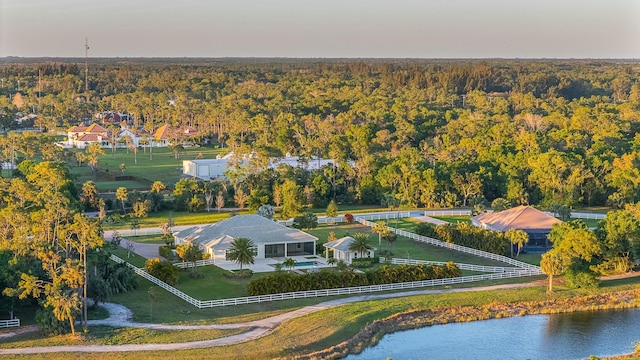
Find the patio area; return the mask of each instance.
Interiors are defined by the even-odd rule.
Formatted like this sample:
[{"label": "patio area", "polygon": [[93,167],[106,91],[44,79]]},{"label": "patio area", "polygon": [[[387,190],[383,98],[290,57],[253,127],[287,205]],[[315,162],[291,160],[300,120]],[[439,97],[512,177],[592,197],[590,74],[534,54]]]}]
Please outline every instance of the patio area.
[{"label": "patio area", "polygon": [[[327,260],[323,257],[315,255],[307,255],[303,256],[291,256],[296,262],[296,266],[292,269],[297,270],[305,270],[325,268],[332,267],[332,265],[327,264]],[[273,258],[255,259],[253,264],[243,265],[243,269],[251,269],[254,273],[265,272],[271,272],[275,271],[275,265],[279,263],[281,264],[287,259],[283,257],[281,258]],[[219,267],[226,270],[239,270],[239,264],[233,261],[221,260],[216,259],[214,264]],[[281,270],[288,270],[283,265]]]}]

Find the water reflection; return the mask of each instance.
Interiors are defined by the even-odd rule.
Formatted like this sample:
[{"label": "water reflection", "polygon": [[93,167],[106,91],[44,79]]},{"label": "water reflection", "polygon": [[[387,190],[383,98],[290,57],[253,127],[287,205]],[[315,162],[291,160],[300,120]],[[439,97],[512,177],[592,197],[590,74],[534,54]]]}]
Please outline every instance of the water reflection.
[{"label": "water reflection", "polygon": [[635,341],[640,340],[640,309],[624,309],[593,312],[582,312],[566,314],[539,315],[463,323],[439,325],[390,334],[385,336],[376,347],[366,349],[362,354],[347,357],[348,360],[365,359],[385,359],[389,357],[396,359],[574,359],[588,358],[590,355],[607,356],[631,352]]}]

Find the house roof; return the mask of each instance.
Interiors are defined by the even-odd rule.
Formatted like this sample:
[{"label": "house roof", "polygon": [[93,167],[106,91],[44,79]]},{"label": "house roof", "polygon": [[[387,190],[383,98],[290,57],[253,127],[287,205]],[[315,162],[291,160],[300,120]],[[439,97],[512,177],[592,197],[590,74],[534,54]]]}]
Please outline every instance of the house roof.
[{"label": "house roof", "polygon": [[168,139],[175,136],[179,138],[192,137],[198,134],[198,130],[190,126],[187,126],[181,129],[174,129],[170,128],[168,124],[165,124],[158,128],[153,135],[154,139],[160,140],[164,139]]},{"label": "house roof", "polygon": [[339,239],[323,244],[324,247],[329,248],[336,250],[345,252],[349,251],[349,248],[352,243],[352,242],[356,240],[349,236],[346,236]]},{"label": "house roof", "polygon": [[250,239],[256,244],[309,242],[318,240],[317,237],[308,234],[297,229],[290,228],[258,215],[253,214],[251,215],[238,215],[222,221],[201,227],[193,227],[180,231],[175,234],[176,237],[185,239],[206,247],[224,244],[229,244],[233,239],[242,237]]},{"label": "house roof", "polygon": [[77,126],[71,127],[68,131],[68,132],[77,133],[97,133],[99,134],[104,133],[108,133],[108,130],[103,127],[95,123],[87,127],[83,126]]},{"label": "house roof", "polygon": [[551,229],[552,225],[563,223],[560,220],[534,208],[529,206],[519,206],[514,208],[495,213],[485,213],[471,218],[473,221],[487,225],[491,228],[498,231],[507,231],[511,229],[530,230]]},{"label": "house roof", "polygon": [[99,141],[103,140],[100,138],[101,136],[100,134],[90,133],[88,134],[82,135],[81,137],[76,140],[78,141],[87,142],[91,142]]},{"label": "house roof", "polygon": [[85,132],[90,133],[108,133],[108,130],[98,124],[95,123],[86,128]]},{"label": "house roof", "polygon": [[166,124],[157,129],[155,133],[153,134],[153,138],[160,140],[163,139],[168,139],[169,126],[170,125]]},{"label": "house roof", "polygon": [[69,127],[68,132],[78,133],[83,132],[88,128],[85,126],[74,126],[70,128]]}]

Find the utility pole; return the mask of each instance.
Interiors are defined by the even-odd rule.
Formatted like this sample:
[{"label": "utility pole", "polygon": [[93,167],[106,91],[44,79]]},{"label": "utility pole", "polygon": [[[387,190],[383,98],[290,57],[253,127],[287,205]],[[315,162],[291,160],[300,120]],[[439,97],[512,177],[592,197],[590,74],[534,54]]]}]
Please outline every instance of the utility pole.
[{"label": "utility pole", "polygon": [[88,96],[88,52],[89,48],[88,43],[88,38],[85,38],[85,46],[84,44],[85,50],[85,96]]},{"label": "utility pole", "polygon": [[38,98],[40,98],[42,89],[42,76],[41,69],[39,69],[38,72],[39,77],[38,80]]}]

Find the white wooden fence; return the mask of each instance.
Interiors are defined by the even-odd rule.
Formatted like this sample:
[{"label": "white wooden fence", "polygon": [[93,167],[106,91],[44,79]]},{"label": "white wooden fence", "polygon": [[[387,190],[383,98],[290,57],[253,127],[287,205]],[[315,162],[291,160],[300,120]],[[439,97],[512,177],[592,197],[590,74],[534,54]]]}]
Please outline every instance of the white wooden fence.
[{"label": "white wooden fence", "polygon": [[19,327],[20,325],[20,319],[13,319],[11,320],[0,320],[0,329],[2,328]]},{"label": "white wooden fence", "polygon": [[[204,260],[201,260],[195,261],[195,266],[197,267],[201,266],[214,265],[214,259],[208,259]],[[194,266],[194,262],[181,262],[179,263],[174,263],[173,265],[179,268],[185,269],[186,268],[190,268]]]},{"label": "white wooden fence", "polygon": [[[459,269],[473,271],[489,273],[497,273],[518,271],[522,271],[522,268],[512,267],[507,267],[485,266],[471,264],[459,263],[454,263]],[[418,260],[397,258],[393,258],[388,261],[392,264],[399,265],[417,265],[422,264],[443,266],[448,262],[430,261]],[[387,258],[381,257],[379,262],[383,263],[387,261]]]},{"label": "white wooden fence", "polygon": [[124,263],[128,266],[133,269],[135,273],[164,289],[194,306],[199,307],[200,300],[198,300],[188,295],[166,283],[149,274],[144,270],[136,267],[120,258],[112,254],[110,258],[114,261],[118,263]]},{"label": "white wooden fence", "polygon": [[424,211],[424,216],[432,217],[435,216],[470,216],[471,214],[471,210],[427,210],[429,211]]},{"label": "white wooden fence", "polygon": [[533,270],[521,270],[514,272],[496,273],[461,277],[429,280],[412,282],[398,283],[366,286],[343,288],[316,290],[275,294],[229,299],[202,301],[200,308],[205,308],[256,303],[293,299],[323,297],[338,295],[348,295],[387,291],[411,289],[438,286],[452,285],[457,284],[487,280],[492,280],[519,277],[525,277],[537,275]]},{"label": "white wooden fence", "polygon": [[458,284],[487,280],[491,280],[539,275],[539,272],[534,269],[519,269],[515,271],[499,272],[489,274],[468,276],[461,277],[410,282],[331,289],[315,290],[274,294],[215,300],[207,300],[203,301],[196,299],[152,276],[142,269],[138,268],[114,255],[111,255],[111,259],[118,263],[125,263],[139,275],[164,289],[199,309],[226,306],[232,306],[246,304],[276,301],[293,299],[323,297],[338,295],[349,295],[376,292],[409,289]]},{"label": "white wooden fence", "polygon": [[[404,218],[411,217],[411,212],[407,211],[403,211],[401,212],[388,212],[365,214],[354,214],[354,218],[360,218],[370,220],[384,220],[400,218]],[[324,224],[339,223],[344,222],[344,215],[339,215],[335,217],[327,217],[323,216],[318,218],[318,224]],[[291,226],[295,220],[293,218],[286,220],[279,220],[278,223],[287,226]]]},{"label": "white wooden fence", "polygon": [[[418,241],[441,247],[447,248],[453,250],[506,263],[519,268],[528,269],[542,273],[539,267],[516,260],[508,257],[487,252],[451,243],[444,242],[439,240],[416,234],[403,230],[387,227],[388,230],[398,235],[407,237],[412,239]],[[366,226],[373,227],[374,223],[359,217],[355,220]]]},{"label": "white wooden fence", "polygon": [[[386,227],[391,231],[399,235],[430,244],[510,264],[518,268],[502,267],[491,267],[468,264],[459,264],[460,269],[467,270],[489,272],[489,274],[468,276],[401,283],[330,289],[315,290],[274,294],[215,300],[198,300],[154,277],[142,269],[136,267],[115,255],[111,255],[111,259],[118,263],[125,263],[139,275],[164,289],[199,309],[217,307],[295,299],[357,294],[386,291],[410,289],[466,283],[487,280],[534,276],[543,274],[539,267],[503,256],[444,242],[398,229]],[[378,220],[409,217],[411,212],[358,215],[355,220],[366,226],[372,227],[374,223],[368,220]],[[442,265],[446,263],[404,259],[392,259],[394,263],[400,264],[404,263],[409,264],[426,263]],[[213,264],[213,259],[197,261],[195,266],[200,266]],[[192,263],[178,264],[174,266],[181,267],[192,266]]]},{"label": "white wooden fence", "polygon": [[[434,217],[441,216],[471,216],[471,210],[428,210],[424,212],[424,216]],[[607,214],[597,213],[576,212],[571,214],[571,219],[592,219],[601,220],[605,218]],[[551,216],[555,216],[552,212],[546,211],[543,212]]]}]

